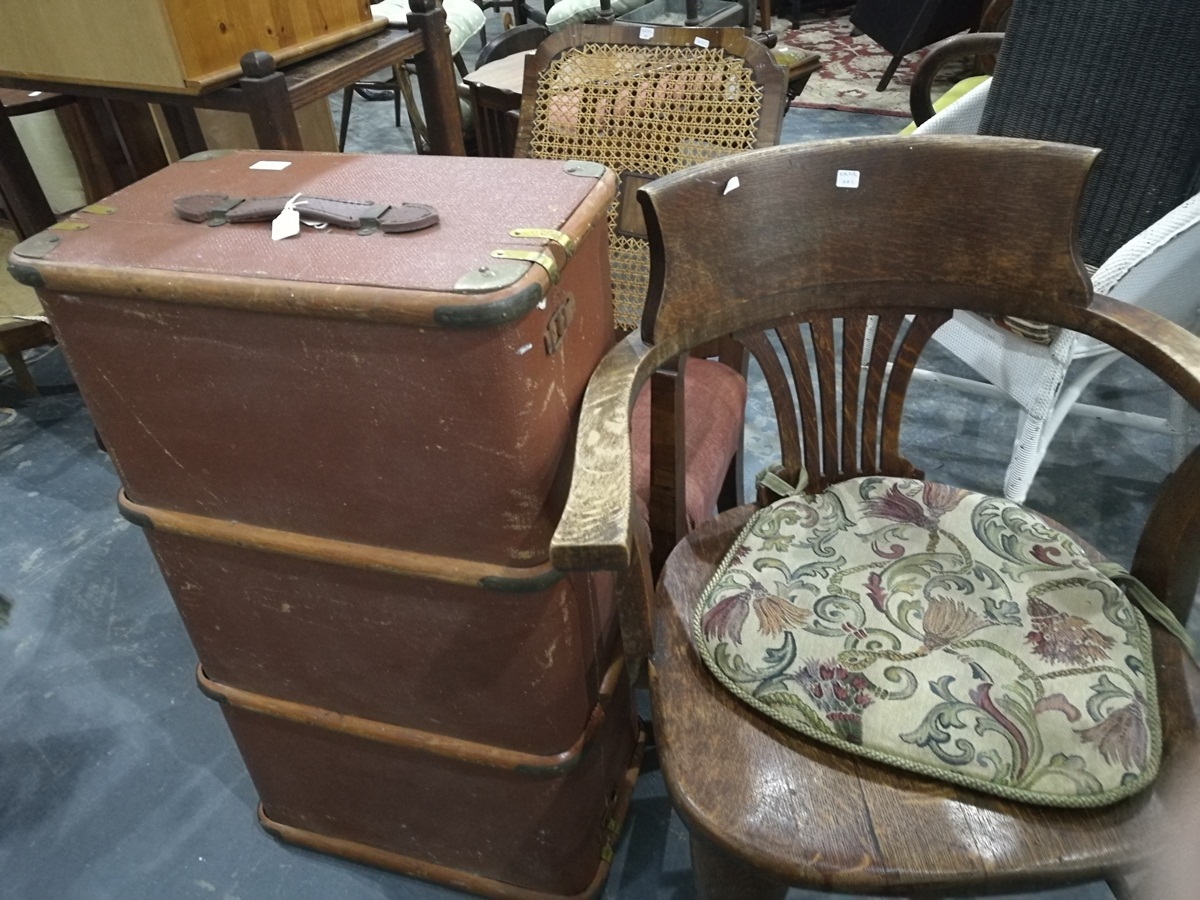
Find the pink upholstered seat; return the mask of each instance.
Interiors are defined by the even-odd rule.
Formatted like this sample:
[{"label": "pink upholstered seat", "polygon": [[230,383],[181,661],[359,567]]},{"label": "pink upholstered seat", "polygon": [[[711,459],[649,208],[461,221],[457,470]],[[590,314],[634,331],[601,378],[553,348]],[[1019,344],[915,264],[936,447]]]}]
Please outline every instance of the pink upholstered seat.
[{"label": "pink upholstered seat", "polygon": [[[684,383],[684,405],[686,452],[686,508],[689,529],[715,515],[718,496],[728,467],[738,449],[743,426],[747,387],[745,379],[731,368],[714,360],[694,358],[688,361]],[[633,479],[636,506],[644,523],[649,522],[650,460],[650,386],[648,381],[635,402],[632,423]]]}]

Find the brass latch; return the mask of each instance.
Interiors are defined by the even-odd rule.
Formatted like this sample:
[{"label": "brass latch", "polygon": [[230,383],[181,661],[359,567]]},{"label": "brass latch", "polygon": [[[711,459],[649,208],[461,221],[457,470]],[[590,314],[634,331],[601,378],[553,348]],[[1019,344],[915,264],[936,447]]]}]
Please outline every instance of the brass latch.
[{"label": "brass latch", "polygon": [[570,235],[554,229],[540,228],[517,228],[510,231],[510,236],[522,238],[533,238],[551,241],[562,247],[568,259],[574,255],[576,248],[576,242]]},{"label": "brass latch", "polygon": [[543,250],[522,250],[500,249],[492,251],[491,256],[495,258],[513,260],[521,260],[539,265],[546,271],[552,283],[558,283],[560,276],[560,271],[557,263],[553,256]]}]

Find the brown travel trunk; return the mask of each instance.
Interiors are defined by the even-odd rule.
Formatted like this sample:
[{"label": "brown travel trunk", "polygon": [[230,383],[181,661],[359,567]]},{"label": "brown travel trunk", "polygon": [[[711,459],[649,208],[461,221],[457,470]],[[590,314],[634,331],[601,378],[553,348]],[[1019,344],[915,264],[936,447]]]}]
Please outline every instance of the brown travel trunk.
[{"label": "brown travel trunk", "polygon": [[[599,886],[637,762],[636,720],[624,676],[610,578],[556,572],[547,549],[569,480],[573,422],[588,378],[612,340],[605,215],[615,184],[612,174],[590,163],[256,152],[207,153],[174,165],[18,245],[9,270],[38,290],[123,486],[119,506],[146,534],[198,654],[201,689],[219,701],[260,794],[262,823],[286,840],[497,896],[585,895]],[[199,193],[243,198],[304,196],[434,207],[439,223],[407,234],[331,227],[272,242],[270,223],[188,222],[174,215],[172,200]]]}]

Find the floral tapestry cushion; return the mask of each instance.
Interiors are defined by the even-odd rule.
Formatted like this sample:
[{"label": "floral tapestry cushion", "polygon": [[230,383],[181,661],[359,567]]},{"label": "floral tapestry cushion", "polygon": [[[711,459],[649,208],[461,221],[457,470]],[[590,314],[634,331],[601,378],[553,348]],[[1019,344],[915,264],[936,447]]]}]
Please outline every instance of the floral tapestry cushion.
[{"label": "floral tapestry cushion", "polygon": [[1056,806],[1103,806],[1141,790],[1155,778],[1161,753],[1161,734],[1147,621],[1116,585],[1070,536],[1016,503],[929,482],[867,476],[838,484],[815,496],[787,496],[753,516],[714,576],[695,611],[692,640],[715,677],[748,704],[790,729],[852,753],[1007,798]]}]

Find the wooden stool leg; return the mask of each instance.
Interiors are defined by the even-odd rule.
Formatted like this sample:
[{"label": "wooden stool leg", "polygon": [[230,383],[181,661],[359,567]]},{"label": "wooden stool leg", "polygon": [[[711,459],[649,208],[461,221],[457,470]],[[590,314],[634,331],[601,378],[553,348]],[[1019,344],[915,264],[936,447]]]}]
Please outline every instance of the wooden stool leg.
[{"label": "wooden stool leg", "polygon": [[722,850],[700,835],[692,834],[690,843],[693,874],[699,900],[783,900],[789,887],[772,881],[756,870]]}]

